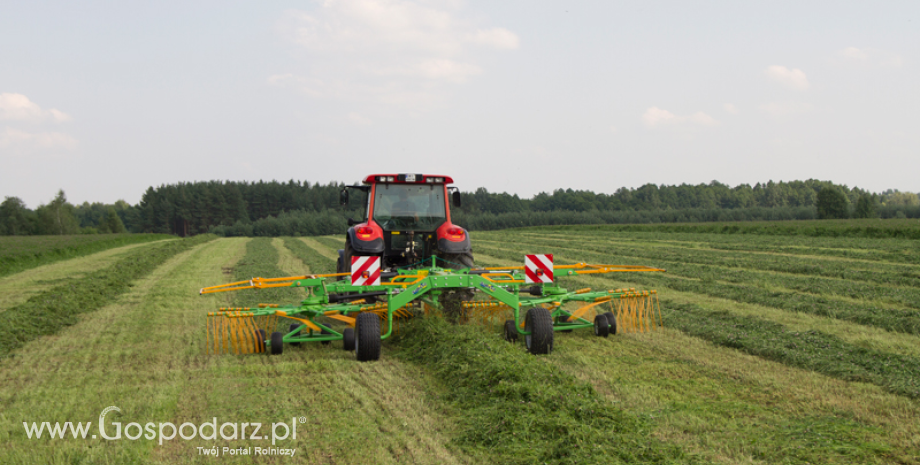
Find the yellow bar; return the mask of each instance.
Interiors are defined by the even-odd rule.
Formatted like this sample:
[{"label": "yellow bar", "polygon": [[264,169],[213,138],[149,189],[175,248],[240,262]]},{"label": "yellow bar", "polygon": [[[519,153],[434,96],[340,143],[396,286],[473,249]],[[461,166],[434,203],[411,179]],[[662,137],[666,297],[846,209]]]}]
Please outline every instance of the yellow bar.
[{"label": "yellow bar", "polygon": [[309,328],[314,331],[321,331],[321,328],[309,320],[289,316],[285,315],[280,315],[278,316],[283,316],[290,319],[303,323]]},{"label": "yellow bar", "polygon": [[342,315],[327,315],[327,317],[333,319],[344,322],[345,323],[354,328],[356,319]]}]

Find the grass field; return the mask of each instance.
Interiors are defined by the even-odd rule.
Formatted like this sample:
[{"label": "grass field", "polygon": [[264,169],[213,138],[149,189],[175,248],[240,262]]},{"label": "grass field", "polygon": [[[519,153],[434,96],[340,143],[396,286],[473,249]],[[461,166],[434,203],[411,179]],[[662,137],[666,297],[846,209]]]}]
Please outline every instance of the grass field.
[{"label": "grass field", "polygon": [[[297,300],[303,291],[290,289],[197,296],[199,287],[253,277],[331,272],[342,238],[217,239],[188,245],[112,296],[108,304],[72,316],[77,320],[17,346],[0,363],[0,463],[214,463],[197,448],[271,446],[264,440],[128,440],[28,438],[21,422],[91,422],[94,434],[101,410],[113,405],[122,410],[105,421],[146,423],[264,422],[265,426],[297,418],[297,438],[282,439],[276,447],[296,449],[295,457],[220,456],[221,463],[340,463],[920,463],[920,249],[914,239],[644,230],[632,231],[584,225],[473,233],[477,265],[520,265],[525,253],[553,253],[557,263],[588,262],[660,266],[668,273],[566,278],[561,283],[573,287],[658,289],[665,329],[647,334],[622,334],[599,340],[589,330],[558,334],[553,355],[534,357],[500,339],[497,328],[454,327],[436,319],[410,325],[397,340],[386,342],[380,362],[358,363],[338,343],[286,348],[284,355],[205,356],[205,313],[221,306]],[[54,287],[79,283],[92,268],[106,268],[156,243],[62,261],[45,270],[55,278],[41,290],[26,286],[29,270],[0,278],[0,297],[17,309]]]},{"label": "grass field", "polygon": [[5,276],[38,266],[53,263],[58,261],[82,256],[112,248],[128,245],[174,238],[173,236],[158,234],[99,234],[93,235],[33,236],[0,236],[0,276]]}]

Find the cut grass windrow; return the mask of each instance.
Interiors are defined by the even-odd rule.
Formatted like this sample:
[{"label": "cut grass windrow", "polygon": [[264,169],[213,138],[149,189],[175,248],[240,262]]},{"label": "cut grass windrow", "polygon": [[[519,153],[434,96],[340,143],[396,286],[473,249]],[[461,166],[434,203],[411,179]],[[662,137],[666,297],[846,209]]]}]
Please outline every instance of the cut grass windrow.
[{"label": "cut grass windrow", "polygon": [[[287,276],[285,272],[278,267],[279,255],[278,251],[272,244],[272,238],[261,237],[250,240],[246,246],[246,253],[234,268],[234,280],[246,280],[256,277],[269,278]],[[234,292],[233,297],[233,307],[255,307],[260,303],[293,303],[301,301],[305,295],[303,288],[270,288],[251,291]]]},{"label": "cut grass windrow", "polygon": [[335,253],[339,249],[344,249],[344,238],[338,236],[334,237],[328,236],[320,236],[311,238],[318,243],[326,247]]},{"label": "cut grass windrow", "polygon": [[158,242],[145,242],[113,248],[79,257],[42,265],[0,278],[0,311],[18,305],[27,301],[29,297],[52,288],[72,278],[78,278],[109,265],[133,250],[139,248],[154,246]]},{"label": "cut grass windrow", "polygon": [[[843,380],[865,382],[875,384],[893,393],[916,399],[920,398],[920,359],[861,347],[841,340],[834,336],[817,331],[792,331],[781,324],[747,316],[742,317],[723,311],[716,311],[692,304],[670,301],[663,292],[661,298],[662,315],[665,319],[665,324],[691,335],[705,339],[715,344],[738,349],[754,355],[773,360],[792,366],[808,369]],[[514,247],[524,247],[513,245],[505,249],[487,248],[490,256],[512,260],[522,255]],[[653,284],[660,281],[635,274],[628,278],[633,282]],[[584,278],[565,278],[582,286],[588,283]],[[564,260],[558,255],[555,261],[561,264]]]},{"label": "cut grass windrow", "polygon": [[[582,241],[560,241],[536,237],[527,239],[526,243],[535,248],[544,247],[549,249],[566,248],[581,251],[591,251],[611,257],[617,257],[620,262],[627,260],[646,263],[673,262],[690,264],[711,265],[729,268],[767,270],[786,273],[870,282],[888,285],[917,286],[920,281],[920,269],[912,265],[872,261],[857,261],[807,256],[791,256],[774,253],[752,253],[748,251],[726,251],[714,249],[710,250],[688,247],[669,246],[665,247],[650,247],[610,241],[604,238],[592,239],[587,237]],[[496,247],[503,245],[506,241],[499,236],[479,244]]]},{"label": "cut grass windrow", "polygon": [[0,358],[6,358],[28,341],[54,333],[77,322],[78,315],[96,310],[110,303],[114,298],[130,289],[134,281],[147,275],[156,267],[177,254],[197,245],[215,239],[214,235],[201,235],[193,238],[171,241],[151,247],[133,251],[110,266],[81,277],[68,280],[62,284],[32,297],[26,302],[0,313]]},{"label": "cut grass windrow", "polygon": [[833,336],[817,331],[798,332],[789,330],[781,324],[748,317],[740,317],[727,312],[710,310],[694,304],[681,304],[662,298],[662,315],[671,327],[676,327],[688,334],[710,341],[715,344],[738,349],[747,353],[793,366],[811,370],[846,381],[865,382],[880,386],[893,393],[920,400],[920,359],[912,357],[886,353],[849,344]]},{"label": "cut grass windrow", "polygon": [[335,261],[321,254],[316,250],[312,248],[300,239],[289,237],[284,237],[284,244],[293,254],[304,262],[310,269],[313,274],[327,274],[336,272],[336,266]]},{"label": "cut grass windrow", "polygon": [[[726,251],[738,251],[789,255],[807,257],[824,256],[828,258],[862,261],[905,263],[917,263],[918,258],[904,251],[917,251],[920,247],[920,242],[887,239],[845,238],[810,238],[801,236],[785,237],[776,236],[772,237],[765,236],[751,237],[716,234],[690,234],[661,232],[653,233],[619,233],[611,234],[605,231],[586,231],[575,229],[568,231],[543,231],[538,228],[520,230],[523,237],[538,239],[571,240],[588,243],[605,242],[627,244],[631,246],[672,247],[711,249]],[[479,234],[495,234],[489,232]]]},{"label": "cut grass windrow", "polygon": [[[442,408],[429,402],[429,397],[442,389],[424,367],[407,364],[392,356],[384,345],[384,359],[371,363],[358,363],[351,352],[342,350],[341,341],[326,345],[316,344],[286,345],[281,356],[258,354],[236,357],[222,356],[200,382],[203,391],[212,391],[214,385],[223,386],[206,402],[211,410],[237,412],[257,408],[239,406],[239,398],[259,398],[254,405],[272,417],[284,418],[292,413],[305,416],[308,421],[298,427],[298,452],[306,463],[493,463],[489,451],[481,451],[474,459],[444,447],[453,431],[453,421]],[[279,252],[270,238],[254,238],[247,244],[246,253],[234,269],[235,279],[246,279],[250,276],[272,277],[290,274],[294,269],[279,269]],[[258,291],[240,291],[232,296],[234,306],[249,306],[262,302],[271,303],[292,302],[302,289],[275,288]],[[284,238],[285,244],[305,254],[317,254],[298,239]],[[199,405],[190,402],[188,408],[204,419],[209,418]],[[279,330],[287,331],[290,320],[279,319]],[[238,397],[226,395],[235,392]]]},{"label": "cut grass windrow", "polygon": [[599,229],[609,232],[658,232],[681,233],[711,233],[727,235],[786,236],[875,238],[920,239],[920,228],[917,228],[916,220],[865,219],[861,220],[818,220],[729,222],[670,224],[593,225],[565,226],[582,230]]},{"label": "cut grass windrow", "polygon": [[[825,296],[768,289],[754,285],[719,282],[715,280],[723,277],[711,270],[707,272],[700,268],[692,269],[685,274],[695,279],[684,279],[666,275],[636,275],[631,277],[632,281],[648,286],[665,285],[672,289],[699,294],[731,299],[736,301],[772,307],[795,312],[802,312],[876,327],[890,331],[912,334],[920,334],[920,310],[882,308],[869,304],[830,298]],[[605,263],[622,256],[613,256],[593,251],[586,250],[581,252],[569,251],[573,256],[577,253],[579,259]],[[485,250],[496,256],[505,253],[502,249],[485,246]],[[557,246],[556,250],[566,250]],[[678,272],[684,268],[678,267]],[[510,258],[513,254],[505,255]]]},{"label": "cut grass windrow", "polygon": [[82,256],[116,247],[132,244],[175,238],[174,236],[162,234],[119,234],[109,235],[38,236],[8,236],[0,237],[0,277],[19,272],[30,268],[63,260]]},{"label": "cut grass windrow", "polygon": [[647,421],[612,406],[599,396],[591,386],[560,370],[545,358],[531,356],[519,347],[509,344],[495,334],[473,326],[455,326],[438,317],[414,319],[399,340],[399,356],[432,370],[448,388],[442,396],[463,414],[457,444],[473,452],[490,451],[503,464],[561,463],[598,464],[621,463],[693,463],[695,458],[686,456],[679,448],[661,442],[650,435],[651,426]]}]

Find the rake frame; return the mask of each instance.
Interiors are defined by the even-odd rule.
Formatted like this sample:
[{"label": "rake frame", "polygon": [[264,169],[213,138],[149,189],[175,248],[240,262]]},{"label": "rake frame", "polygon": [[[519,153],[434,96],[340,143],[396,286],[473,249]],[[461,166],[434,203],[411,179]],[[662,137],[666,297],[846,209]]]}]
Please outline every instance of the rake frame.
[{"label": "rake frame", "polygon": [[[283,287],[302,287],[309,295],[297,305],[260,304],[258,308],[222,308],[221,312],[209,313],[211,317],[246,318],[273,316],[287,318],[303,324],[298,328],[282,334],[283,343],[325,342],[342,340],[345,334],[316,319],[323,317],[338,320],[354,328],[356,314],[373,311],[387,323],[382,328],[381,341],[389,338],[394,333],[394,318],[411,316],[410,309],[422,304],[442,310],[439,298],[444,292],[461,289],[474,289],[491,297],[484,303],[502,310],[511,309],[517,331],[520,336],[532,335],[525,328],[523,315],[531,308],[541,306],[548,309],[553,319],[553,332],[593,327],[593,318],[596,312],[586,315],[590,309],[608,303],[619,308],[621,313],[643,298],[645,303],[633,309],[633,313],[644,312],[641,322],[648,319],[650,311],[652,321],[657,310],[659,324],[661,323],[660,310],[655,291],[637,292],[633,289],[621,289],[593,291],[589,289],[569,290],[555,283],[531,284],[525,282],[524,267],[493,267],[482,269],[447,269],[438,267],[436,258],[432,257],[432,267],[387,273],[389,280],[378,285],[354,286],[347,280],[335,280],[351,275],[347,273],[310,275],[276,278],[259,278],[200,289],[200,295],[229,291]],[[617,272],[664,272],[664,269],[640,266],[579,264],[555,266],[556,277]],[[569,302],[584,303],[582,308],[574,312],[564,310],[563,305]],[[463,303],[465,308],[486,307],[479,301]],[[380,303],[367,303],[365,299],[385,297],[387,301]],[[645,325],[651,330],[654,323]],[[525,291],[532,296],[521,296]]]}]

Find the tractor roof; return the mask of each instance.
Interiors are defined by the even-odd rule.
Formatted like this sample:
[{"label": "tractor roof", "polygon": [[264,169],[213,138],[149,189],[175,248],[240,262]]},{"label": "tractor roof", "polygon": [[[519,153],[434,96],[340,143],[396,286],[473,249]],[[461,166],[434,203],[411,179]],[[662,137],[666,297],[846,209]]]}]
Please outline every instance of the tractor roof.
[{"label": "tractor roof", "polygon": [[366,177],[363,182],[365,184],[371,184],[380,182],[395,183],[413,183],[428,184],[432,183],[439,184],[453,184],[452,177],[440,175],[413,174],[409,174],[373,174]]}]

